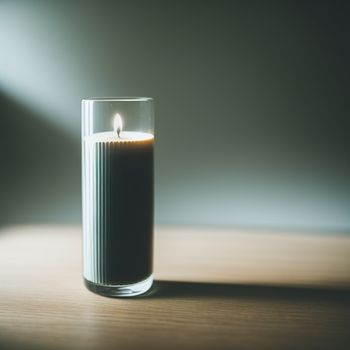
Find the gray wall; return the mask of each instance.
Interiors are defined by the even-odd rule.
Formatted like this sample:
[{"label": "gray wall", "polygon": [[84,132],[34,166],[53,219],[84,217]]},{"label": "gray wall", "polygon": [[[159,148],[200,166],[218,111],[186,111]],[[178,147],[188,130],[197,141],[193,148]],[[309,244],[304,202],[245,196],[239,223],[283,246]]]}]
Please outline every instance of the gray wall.
[{"label": "gray wall", "polygon": [[193,224],[215,224],[240,226],[326,230],[350,230],[349,101],[349,6],[347,1],[128,1],[0,1],[0,163],[0,224],[27,222],[80,222],[80,101],[83,97],[133,95],[154,97],[156,101],[156,219],[158,223]]}]

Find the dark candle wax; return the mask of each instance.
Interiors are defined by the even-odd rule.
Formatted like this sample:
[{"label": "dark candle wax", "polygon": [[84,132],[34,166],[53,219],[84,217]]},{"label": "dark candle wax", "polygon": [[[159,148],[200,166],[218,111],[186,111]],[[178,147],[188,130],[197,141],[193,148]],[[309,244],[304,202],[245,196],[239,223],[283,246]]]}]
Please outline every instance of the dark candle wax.
[{"label": "dark candle wax", "polygon": [[153,238],[153,203],[154,199],[153,168],[153,139],[124,141],[121,137],[120,141],[95,141],[90,143],[91,151],[91,163],[90,168],[92,172],[91,180],[87,185],[92,193],[90,212],[92,216],[91,223],[92,227],[90,241],[87,246],[86,253],[90,255],[89,260],[91,265],[87,267],[88,272],[86,278],[92,282],[107,285],[130,284],[142,281],[152,274]]}]

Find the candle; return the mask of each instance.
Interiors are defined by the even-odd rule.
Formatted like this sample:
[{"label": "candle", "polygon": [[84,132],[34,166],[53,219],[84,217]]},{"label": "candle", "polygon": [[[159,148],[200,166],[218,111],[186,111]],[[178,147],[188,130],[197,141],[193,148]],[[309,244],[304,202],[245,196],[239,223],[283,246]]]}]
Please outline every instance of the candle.
[{"label": "candle", "polygon": [[98,293],[115,296],[128,296],[142,293],[150,287],[152,282],[153,228],[153,203],[154,199],[153,178],[153,160],[154,138],[153,134],[146,132],[123,130],[123,120],[121,114],[116,113],[113,118],[113,130],[94,133],[84,136],[83,142],[84,154],[83,162],[84,166],[83,183],[84,252],[84,277],[88,288]]}]

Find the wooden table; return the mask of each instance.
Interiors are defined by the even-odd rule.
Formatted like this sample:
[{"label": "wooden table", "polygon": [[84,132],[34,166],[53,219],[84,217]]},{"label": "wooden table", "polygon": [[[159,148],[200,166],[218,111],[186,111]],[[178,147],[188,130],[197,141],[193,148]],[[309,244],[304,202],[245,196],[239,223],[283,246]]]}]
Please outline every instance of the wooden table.
[{"label": "wooden table", "polygon": [[233,349],[350,349],[350,236],[318,234],[313,233],[306,235],[296,232],[259,232],[222,229],[157,228],[155,243],[155,286],[148,295],[133,299],[114,299],[97,296],[84,288],[81,275],[81,236],[79,227],[57,226],[19,226],[0,229],[0,349]]}]

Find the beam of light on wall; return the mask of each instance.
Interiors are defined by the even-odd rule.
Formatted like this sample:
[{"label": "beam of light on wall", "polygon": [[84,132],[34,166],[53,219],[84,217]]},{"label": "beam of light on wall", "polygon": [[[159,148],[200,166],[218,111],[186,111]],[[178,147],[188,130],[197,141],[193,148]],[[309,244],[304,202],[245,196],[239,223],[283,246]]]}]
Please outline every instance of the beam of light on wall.
[{"label": "beam of light on wall", "polygon": [[74,20],[67,24],[61,21],[62,13],[55,14],[55,6],[47,6],[40,2],[8,2],[0,3],[0,41],[1,45],[0,64],[0,92],[27,106],[37,113],[72,135],[78,135],[80,131],[80,100],[85,94],[89,95],[89,85],[84,79],[86,66],[79,52],[79,43],[74,41],[69,34],[69,27]]}]

